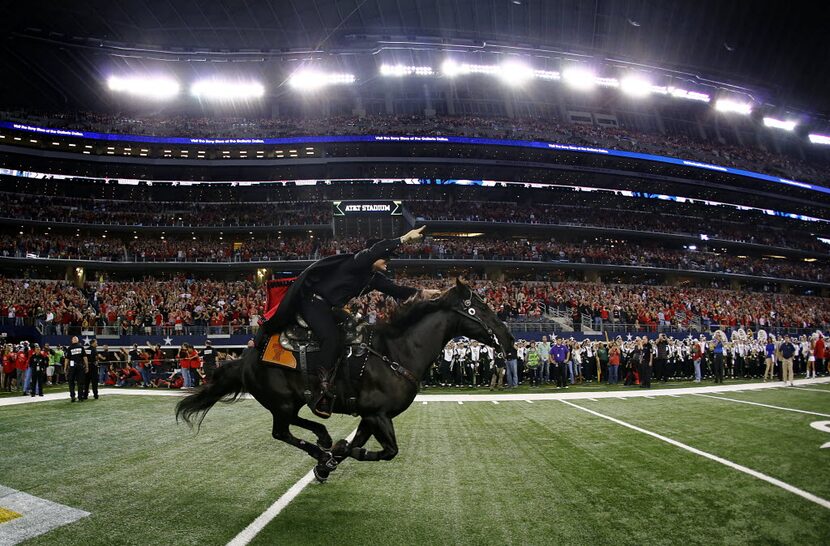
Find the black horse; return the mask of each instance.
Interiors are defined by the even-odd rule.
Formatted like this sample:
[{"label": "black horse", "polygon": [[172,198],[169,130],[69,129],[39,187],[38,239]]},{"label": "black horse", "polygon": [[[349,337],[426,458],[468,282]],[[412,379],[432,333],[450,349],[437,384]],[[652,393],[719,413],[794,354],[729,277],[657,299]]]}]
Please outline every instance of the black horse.
[{"label": "black horse", "polygon": [[[234,401],[244,392],[249,393],[273,415],[272,437],[301,449],[318,461],[313,471],[321,483],[347,457],[368,461],[389,460],[397,456],[398,450],[392,419],[408,408],[415,398],[420,381],[449,340],[462,335],[493,347],[502,358],[513,351],[513,336],[488,305],[459,278],[455,287],[445,292],[440,298],[403,305],[387,323],[375,327],[356,402],[349,411],[362,417],[352,442],[340,440],[332,448],[332,438],[323,424],[299,417],[298,412],[307,403],[303,376],[297,371],[261,363],[257,351],[249,350],[240,359],[225,363],[214,373],[213,380],[179,402],[175,414],[190,424],[201,423],[209,409],[219,401]],[[316,444],[295,437],[288,429],[291,424],[313,432],[317,438]],[[363,447],[373,434],[383,448],[379,451],[367,451]],[[335,413],[346,413],[343,407],[334,407]]]}]

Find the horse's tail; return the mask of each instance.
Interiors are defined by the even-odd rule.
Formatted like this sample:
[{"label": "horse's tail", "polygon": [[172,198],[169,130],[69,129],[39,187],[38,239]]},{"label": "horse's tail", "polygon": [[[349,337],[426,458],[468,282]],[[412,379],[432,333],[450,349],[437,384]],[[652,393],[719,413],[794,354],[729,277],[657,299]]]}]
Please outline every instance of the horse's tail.
[{"label": "horse's tail", "polygon": [[215,370],[211,380],[197,389],[194,393],[182,399],[176,406],[176,420],[180,418],[190,425],[200,426],[208,411],[218,402],[222,401],[228,403],[235,402],[244,391],[244,386],[242,378],[244,360],[240,359],[224,363]]}]

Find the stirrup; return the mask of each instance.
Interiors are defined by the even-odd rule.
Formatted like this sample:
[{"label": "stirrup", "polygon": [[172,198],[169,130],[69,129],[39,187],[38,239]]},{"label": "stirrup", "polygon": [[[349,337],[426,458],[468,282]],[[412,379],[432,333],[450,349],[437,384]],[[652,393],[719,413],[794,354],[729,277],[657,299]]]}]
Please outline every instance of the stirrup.
[{"label": "stirrup", "polygon": [[[327,419],[331,417],[335,399],[335,396],[327,391],[323,391],[311,407],[311,411],[317,416],[324,419]],[[328,410],[321,409],[320,406],[325,400],[328,400],[329,404]]]}]

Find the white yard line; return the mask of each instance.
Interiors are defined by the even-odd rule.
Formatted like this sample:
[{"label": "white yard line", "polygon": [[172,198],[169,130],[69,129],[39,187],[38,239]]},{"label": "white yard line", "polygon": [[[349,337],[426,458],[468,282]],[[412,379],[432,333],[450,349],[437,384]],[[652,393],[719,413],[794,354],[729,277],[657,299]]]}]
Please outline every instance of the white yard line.
[{"label": "white yard line", "polygon": [[[250,543],[255,537],[269,523],[308,485],[315,480],[312,470],[305,475],[278,499],[265,511],[228,543],[228,546],[244,546]],[[357,432],[356,428],[346,439],[350,443]]]},{"label": "white yard line", "polygon": [[821,413],[802,410],[754,402],[743,400],[728,398],[720,396],[713,396],[705,394],[695,394],[697,396],[720,400],[752,405],[774,409],[793,412],[830,418],[830,414]]},{"label": "white yard line", "polygon": [[562,403],[593,415],[610,421],[635,431],[642,433],[690,452],[714,461],[769,483],[821,506],[830,510],[830,501],[822,498],[772,477],[744,466],[661,435],[601,413],[583,407],[565,400],[560,400]]}]

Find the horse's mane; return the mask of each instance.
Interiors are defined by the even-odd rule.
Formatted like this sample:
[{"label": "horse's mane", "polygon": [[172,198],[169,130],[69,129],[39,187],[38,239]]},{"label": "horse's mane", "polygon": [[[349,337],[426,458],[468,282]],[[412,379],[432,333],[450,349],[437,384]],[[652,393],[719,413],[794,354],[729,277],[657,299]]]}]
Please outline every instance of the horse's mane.
[{"label": "horse's mane", "polygon": [[450,304],[444,296],[440,298],[429,300],[418,300],[402,304],[390,314],[388,319],[375,325],[375,332],[380,335],[386,337],[398,337],[420,320],[425,315],[443,309],[448,309]]}]

